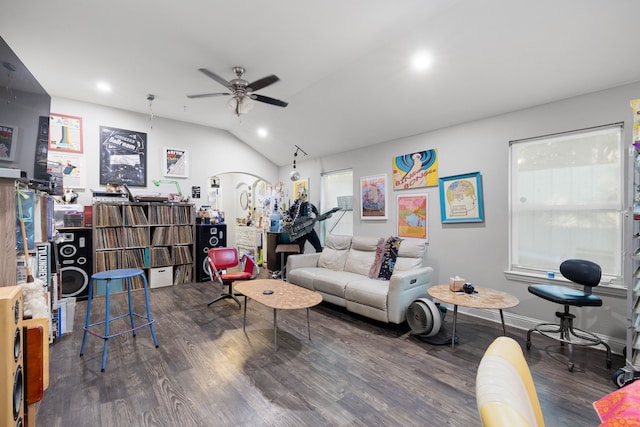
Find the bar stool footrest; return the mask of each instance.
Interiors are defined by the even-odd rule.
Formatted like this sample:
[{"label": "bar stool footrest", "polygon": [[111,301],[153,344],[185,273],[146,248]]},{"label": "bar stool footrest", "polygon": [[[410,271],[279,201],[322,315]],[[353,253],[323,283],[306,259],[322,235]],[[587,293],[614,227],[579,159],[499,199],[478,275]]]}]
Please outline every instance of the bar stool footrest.
[{"label": "bar stool footrest", "polygon": [[[87,327],[83,327],[83,330],[92,335],[102,339],[107,339],[119,336],[124,334],[133,332],[137,330],[148,326],[155,323],[155,319],[153,319],[144,323],[131,328],[114,333],[107,336],[103,334],[94,331],[90,329],[95,326],[100,325],[105,323],[105,321],[98,322],[90,325]],[[112,321],[121,318],[125,317],[129,317],[129,313],[109,320]],[[132,313],[133,315],[143,319],[147,320],[146,316],[141,315],[136,313]]]}]

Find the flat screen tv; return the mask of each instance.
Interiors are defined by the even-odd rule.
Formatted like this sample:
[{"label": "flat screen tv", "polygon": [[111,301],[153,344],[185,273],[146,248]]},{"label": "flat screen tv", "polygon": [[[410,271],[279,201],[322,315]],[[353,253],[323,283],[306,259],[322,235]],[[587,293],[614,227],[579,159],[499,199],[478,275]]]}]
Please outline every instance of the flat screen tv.
[{"label": "flat screen tv", "polygon": [[33,180],[49,181],[49,176],[46,170],[46,161],[48,150],[48,132],[51,98],[4,40],[0,36],[0,177],[14,177],[18,170],[21,176]]}]

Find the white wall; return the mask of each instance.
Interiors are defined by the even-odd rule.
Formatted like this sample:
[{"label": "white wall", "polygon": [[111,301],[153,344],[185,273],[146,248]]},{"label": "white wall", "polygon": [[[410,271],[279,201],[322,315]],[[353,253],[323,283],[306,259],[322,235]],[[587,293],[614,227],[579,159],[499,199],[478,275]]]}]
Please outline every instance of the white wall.
[{"label": "white wall", "polygon": [[[269,182],[274,182],[278,175],[278,167],[259,153],[226,131],[158,117],[154,117],[151,125],[148,115],[130,112],[67,99],[54,97],[51,104],[51,112],[55,113],[83,117],[83,138],[86,178],[85,191],[77,191],[80,195],[78,203],[88,205],[92,203],[92,190],[105,189],[99,185],[99,126],[107,126],[147,133],[147,189],[136,187],[131,189],[133,193],[167,191],[174,190],[169,186],[154,187],[152,181],[158,179],[169,179],[178,181],[184,195],[191,196],[191,186],[201,186],[201,199],[191,199],[197,206],[208,205],[207,194],[210,176],[233,172],[248,173],[259,176]],[[189,150],[189,178],[167,178],[163,176],[162,163],[162,150],[165,146]],[[227,193],[231,193],[232,189],[223,189]]]},{"label": "white wall", "polygon": [[[370,147],[310,161],[298,161],[298,169],[302,176],[310,178],[310,201],[319,203],[319,174],[352,167],[354,172],[354,195],[359,195],[359,179],[363,176],[384,173],[390,178],[392,173],[392,158],[399,155],[434,148],[438,150],[438,172],[440,177],[478,171],[482,174],[485,213],[483,223],[441,224],[438,187],[432,187],[410,191],[395,192],[389,189],[390,212],[388,221],[361,221],[358,214],[360,206],[359,197],[354,196],[354,235],[390,236],[396,234],[395,200],[397,195],[413,192],[426,192],[429,197],[429,227],[428,262],[435,270],[434,283],[447,283],[449,277],[457,274],[476,284],[506,291],[518,297],[521,305],[505,313],[508,323],[527,328],[538,320],[555,321],[555,311],[560,307],[527,293],[527,283],[507,280],[504,273],[508,265],[508,141],[618,122],[625,122],[625,141],[631,142],[632,116],[629,101],[640,97],[640,83],[632,84],[486,119],[386,142]],[[624,341],[626,324],[625,309],[625,293],[605,292],[603,308],[580,308],[576,325],[608,337],[618,350]],[[475,314],[499,320],[497,312],[480,311]],[[280,168],[280,179],[287,182],[289,168]],[[314,147],[304,147],[312,155]]]}]

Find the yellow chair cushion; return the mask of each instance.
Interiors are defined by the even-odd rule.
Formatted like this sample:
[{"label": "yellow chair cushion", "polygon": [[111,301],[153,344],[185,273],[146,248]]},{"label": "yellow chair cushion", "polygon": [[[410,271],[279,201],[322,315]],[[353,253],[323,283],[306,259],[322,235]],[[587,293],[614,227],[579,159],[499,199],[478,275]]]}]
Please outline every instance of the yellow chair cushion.
[{"label": "yellow chair cushion", "polygon": [[519,344],[513,339],[506,337],[499,337],[487,349],[480,363],[476,379],[476,399],[484,427],[512,426],[510,427],[529,426],[544,427],[544,421],[533,379]]}]

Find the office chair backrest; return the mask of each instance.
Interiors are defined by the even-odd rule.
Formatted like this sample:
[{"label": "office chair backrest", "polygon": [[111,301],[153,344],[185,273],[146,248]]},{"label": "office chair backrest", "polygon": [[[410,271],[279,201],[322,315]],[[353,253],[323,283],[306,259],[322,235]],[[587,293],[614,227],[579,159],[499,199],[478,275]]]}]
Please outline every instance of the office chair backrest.
[{"label": "office chair backrest", "polygon": [[243,271],[246,273],[250,273],[251,275],[251,279],[252,279],[256,278],[259,274],[259,268],[251,256],[245,255],[243,255],[242,260],[243,267]]},{"label": "office chair backrest", "polygon": [[487,349],[479,365],[476,378],[476,400],[483,427],[544,427],[544,419],[535,387],[530,371],[519,344],[511,338],[503,336],[497,338]]},{"label": "office chair backrest", "polygon": [[565,278],[573,282],[585,286],[584,292],[591,293],[591,288],[599,285],[601,277],[601,267],[597,264],[588,260],[574,259],[570,259],[564,261],[560,266],[560,272]]},{"label": "office chair backrest", "polygon": [[237,249],[234,247],[222,247],[220,248],[213,248],[209,249],[208,254],[210,260],[215,265],[218,270],[223,269],[229,268],[237,266],[239,261]]}]

